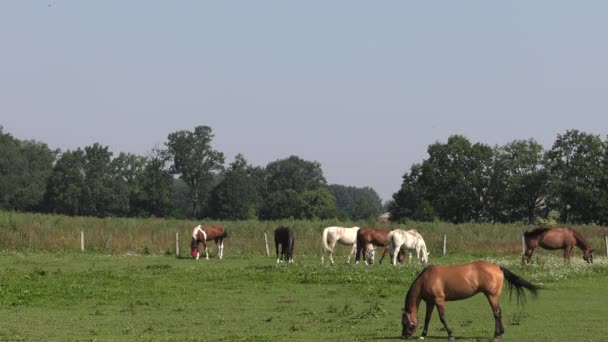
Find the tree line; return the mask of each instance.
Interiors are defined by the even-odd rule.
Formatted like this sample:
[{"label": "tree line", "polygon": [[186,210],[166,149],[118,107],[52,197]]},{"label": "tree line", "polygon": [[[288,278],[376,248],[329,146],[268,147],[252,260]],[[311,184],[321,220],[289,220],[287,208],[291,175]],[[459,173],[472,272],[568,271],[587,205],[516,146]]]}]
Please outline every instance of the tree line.
[{"label": "tree line", "polygon": [[404,174],[402,184],[389,206],[392,220],[401,221],[408,219],[422,221],[441,220],[455,223],[470,222],[542,222],[550,218],[562,223],[608,224],[608,140],[603,141],[599,136],[575,130],[569,130],[563,134],[559,134],[550,149],[545,151],[541,145],[533,139],[514,141],[503,146],[490,146],[480,143],[471,143],[465,136],[457,135],[450,136],[446,143],[436,142],[428,147],[428,158],[414,165]]},{"label": "tree line", "polygon": [[373,189],[368,187],[361,188],[327,183],[320,164],[293,156],[271,162],[265,167],[250,165],[242,154],[237,155],[232,163],[226,166],[224,154],[211,146],[214,135],[210,126],[197,126],[193,131],[183,130],[169,134],[163,148],[154,149],[148,156],[140,156],[129,153],[120,153],[116,157],[108,147],[96,143],[90,146],[64,151],[49,148],[47,144],[32,140],[20,140],[5,132],[0,125],[0,209],[30,212],[53,213],[77,216],[120,216],[228,219],[232,220],[255,219],[310,219],[314,218],[365,219],[376,216],[383,211],[381,199]]}]

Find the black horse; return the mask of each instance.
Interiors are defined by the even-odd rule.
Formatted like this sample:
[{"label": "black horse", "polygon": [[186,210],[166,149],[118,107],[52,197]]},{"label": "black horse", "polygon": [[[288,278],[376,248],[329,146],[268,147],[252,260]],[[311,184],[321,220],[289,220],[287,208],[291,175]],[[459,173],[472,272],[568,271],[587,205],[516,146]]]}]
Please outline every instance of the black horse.
[{"label": "black horse", "polygon": [[[277,257],[277,263],[280,263],[282,258],[287,262],[293,262],[293,251],[295,243],[295,235],[294,231],[290,228],[286,227],[279,227],[274,230],[275,245]],[[279,244],[281,244],[281,254],[279,257]]]}]

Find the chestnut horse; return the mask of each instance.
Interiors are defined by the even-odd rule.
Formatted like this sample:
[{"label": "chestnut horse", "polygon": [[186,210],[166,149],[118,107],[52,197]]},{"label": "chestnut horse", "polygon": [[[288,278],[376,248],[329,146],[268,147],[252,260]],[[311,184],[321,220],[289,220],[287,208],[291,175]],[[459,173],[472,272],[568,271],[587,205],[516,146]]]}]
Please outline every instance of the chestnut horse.
[{"label": "chestnut horse", "polygon": [[417,277],[410,287],[405,297],[405,302],[402,315],[402,338],[406,339],[412,336],[418,325],[417,314],[420,303],[423,299],[426,304],[426,311],[423,331],[421,335],[422,340],[427,334],[430,320],[435,305],[438,311],[440,319],[448,335],[449,341],[454,341],[452,331],[448,326],[445,319],[445,302],[465,299],[471,297],[480,292],[486,296],[491,307],[495,321],[495,327],[494,342],[499,341],[504,331],[501,309],[499,303],[499,297],[503,288],[503,280],[507,281],[510,293],[515,287],[518,302],[525,297],[524,289],[528,289],[532,294],[536,295],[537,287],[528,281],[514,274],[502,266],[483,261],[478,261],[459,265],[435,265],[426,267]]},{"label": "chestnut horse", "polygon": [[564,249],[564,260],[569,262],[571,258],[574,246],[579,247],[583,252],[583,259],[589,263],[593,263],[593,249],[586,239],[576,230],[568,227],[552,228],[540,227],[531,231],[525,232],[524,235],[526,250],[522,258],[522,263],[530,263],[534,249],[538,246],[548,250]]},{"label": "chestnut horse", "polygon": [[[364,260],[367,260],[370,264],[374,264],[374,246],[383,247],[385,248],[381,259],[382,261],[388,250],[387,244],[388,242],[388,235],[391,231],[391,229],[360,228],[357,232],[356,253],[355,260],[358,264],[361,255],[361,251],[365,248],[364,256]],[[403,263],[404,255],[404,251],[399,251],[399,262]]]},{"label": "chestnut horse", "polygon": [[205,242],[209,241],[214,240],[218,248],[218,255],[221,260],[223,257],[224,245],[223,241],[227,236],[227,229],[217,225],[207,226],[197,225],[193,230],[191,242],[191,256],[197,260],[199,259],[199,252],[198,247],[199,243],[203,244],[204,249],[207,261],[209,258],[207,243]]},{"label": "chestnut horse", "polygon": [[[295,244],[295,232],[291,228],[285,227],[277,227],[274,232],[275,246],[277,257],[277,263],[280,263],[282,257],[286,263],[293,263],[293,252]],[[279,258],[279,244],[281,244],[281,255]]]}]

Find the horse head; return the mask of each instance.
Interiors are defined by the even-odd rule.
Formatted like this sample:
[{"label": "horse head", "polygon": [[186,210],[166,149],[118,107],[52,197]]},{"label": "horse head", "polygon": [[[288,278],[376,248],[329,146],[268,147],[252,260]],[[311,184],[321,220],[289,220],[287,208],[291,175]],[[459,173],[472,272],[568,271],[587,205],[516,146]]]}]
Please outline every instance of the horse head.
[{"label": "horse head", "polygon": [[593,255],[594,249],[589,249],[584,251],[583,259],[588,263],[593,263]]},{"label": "horse head", "polygon": [[402,339],[407,339],[411,337],[414,333],[416,330],[418,325],[417,318],[415,317],[410,316],[408,312],[405,311],[405,309],[402,309]]},{"label": "horse head", "polygon": [[193,237],[191,240],[191,254],[192,258],[197,259],[198,259],[199,255],[197,239]]}]

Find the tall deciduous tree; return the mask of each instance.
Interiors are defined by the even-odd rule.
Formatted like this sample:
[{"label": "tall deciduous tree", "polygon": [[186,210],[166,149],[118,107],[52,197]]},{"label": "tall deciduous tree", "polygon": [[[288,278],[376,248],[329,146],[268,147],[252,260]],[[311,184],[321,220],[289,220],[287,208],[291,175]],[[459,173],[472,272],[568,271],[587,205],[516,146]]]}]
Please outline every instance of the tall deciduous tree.
[{"label": "tall deciduous tree", "polygon": [[25,141],[17,139],[4,132],[0,125],[0,208],[22,211],[40,210],[43,200],[47,181],[51,173],[56,156],[60,152],[50,150],[46,144],[35,141]]},{"label": "tall deciduous tree", "polygon": [[83,194],[85,186],[85,177],[84,166],[85,162],[84,151],[80,149],[73,151],[69,150],[63,153],[54,165],[52,172],[47,184],[47,190],[45,196],[46,206],[50,212],[71,215],[83,215],[84,213],[81,208],[83,200]]},{"label": "tall deciduous tree", "polygon": [[489,194],[493,157],[492,149],[488,146],[480,143],[472,145],[465,136],[455,135],[448,138],[447,144],[437,143],[430,145],[428,149],[429,159],[423,162],[420,177],[421,184],[425,191],[424,198],[429,201],[441,219],[451,222],[458,223],[470,221],[481,221],[487,219],[489,204]]},{"label": "tall deciduous tree", "polygon": [[185,130],[179,131],[169,134],[166,144],[168,153],[173,161],[172,171],[177,174],[189,186],[192,212],[193,216],[197,217],[201,215],[203,206],[212,187],[214,179],[213,172],[220,171],[223,169],[224,157],[223,153],[217,151],[212,148],[211,143],[214,136],[210,127],[206,126],[196,126],[193,132]]},{"label": "tall deciduous tree", "polygon": [[265,172],[263,168],[249,165],[243,155],[238,154],[228,168],[219,184],[212,190],[210,201],[210,205],[212,216],[219,219],[242,219],[257,218],[258,211],[262,204],[265,186]]},{"label": "tall deciduous tree", "polygon": [[318,162],[313,162],[304,160],[296,156],[290,156],[289,158],[277,160],[268,164],[266,168],[267,180],[267,187],[269,192],[281,191],[282,190],[291,189],[297,192],[302,192],[308,190],[313,190],[326,185],[327,183],[322,171],[321,166]]},{"label": "tall deciduous tree", "polygon": [[607,190],[599,188],[604,172],[602,165],[602,161],[605,154],[605,147],[599,136],[585,133],[577,130],[569,130],[564,135],[559,134],[552,148],[547,153],[547,160],[546,164],[551,176],[552,205],[560,212],[560,222],[572,222],[589,223],[598,220],[597,213],[601,211],[601,194]]},{"label": "tall deciduous tree", "polygon": [[534,223],[538,217],[546,217],[548,213],[546,199],[548,191],[548,174],[543,164],[544,152],[543,147],[533,139],[527,140],[516,140],[497,150],[497,162],[495,166],[495,173],[501,175],[499,185],[495,188],[498,195],[494,197],[494,202],[500,205],[500,210],[497,210],[496,215],[500,221],[518,221],[525,220],[529,224]]},{"label": "tall deciduous tree", "polygon": [[382,209],[382,200],[374,189],[367,187],[360,188],[356,187],[332,184],[329,187],[330,192],[332,193],[336,200],[337,215],[343,219],[351,219],[356,220],[374,218],[380,214]]},{"label": "tall deciduous tree", "polygon": [[134,181],[133,200],[134,214],[139,215],[162,217],[168,216],[173,207],[171,199],[171,192],[173,184],[173,177],[168,167],[168,158],[166,154],[158,150],[154,150],[151,156],[145,160],[145,164],[140,172],[136,172]]}]

